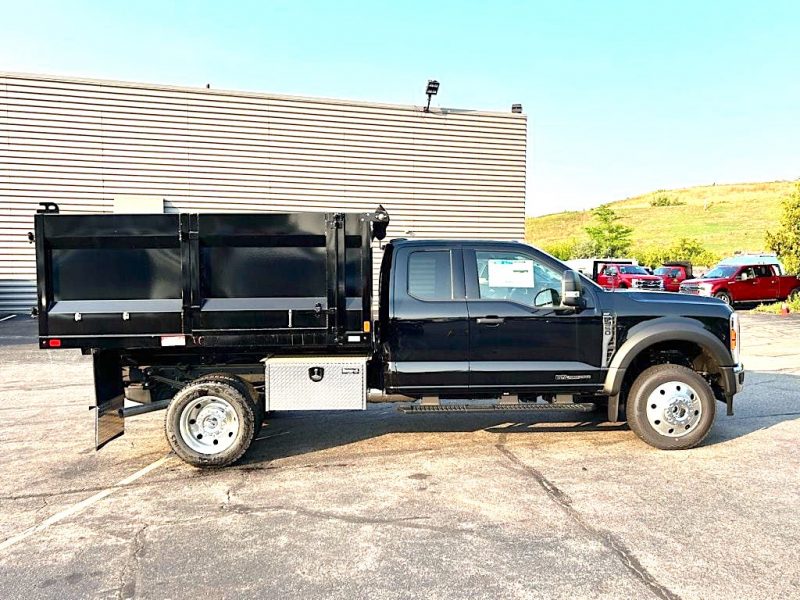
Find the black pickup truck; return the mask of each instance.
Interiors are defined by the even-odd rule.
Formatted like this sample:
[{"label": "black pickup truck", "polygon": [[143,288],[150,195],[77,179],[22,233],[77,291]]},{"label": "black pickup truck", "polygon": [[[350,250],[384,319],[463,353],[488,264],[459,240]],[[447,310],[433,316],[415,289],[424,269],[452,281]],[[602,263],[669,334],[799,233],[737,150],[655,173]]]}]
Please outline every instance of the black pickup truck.
[{"label": "black pickup truck", "polygon": [[716,299],[653,292],[609,293],[551,256],[523,243],[461,240],[395,240],[383,244],[377,310],[373,315],[372,246],[385,237],[390,216],[381,208],[373,213],[61,215],[53,205],[35,217],[38,284],[39,345],[42,349],[77,348],[93,356],[97,448],[122,434],[126,417],[166,408],[166,437],[178,456],[195,466],[225,466],[239,459],[248,449],[267,415],[274,411],[363,409],[372,394],[399,401],[406,413],[485,411],[606,411],[609,422],[625,419],[640,438],[659,449],[686,449],[701,443],[715,419],[715,401],[726,402],[728,415],[745,376],[739,360],[739,323],[735,311]]}]

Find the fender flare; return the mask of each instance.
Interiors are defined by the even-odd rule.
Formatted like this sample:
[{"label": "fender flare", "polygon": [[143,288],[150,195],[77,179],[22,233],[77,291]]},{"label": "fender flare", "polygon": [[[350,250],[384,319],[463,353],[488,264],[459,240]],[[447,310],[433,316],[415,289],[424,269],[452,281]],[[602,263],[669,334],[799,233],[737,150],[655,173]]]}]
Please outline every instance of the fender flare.
[{"label": "fender flare", "polygon": [[626,340],[615,354],[607,371],[603,392],[609,396],[608,409],[609,420],[613,422],[618,421],[619,396],[626,371],[634,359],[647,348],[655,344],[672,341],[685,341],[697,344],[714,360],[719,367],[729,367],[734,365],[730,352],[718,338],[706,329],[700,322],[693,319],[680,317],[662,317],[641,324],[632,328]]}]

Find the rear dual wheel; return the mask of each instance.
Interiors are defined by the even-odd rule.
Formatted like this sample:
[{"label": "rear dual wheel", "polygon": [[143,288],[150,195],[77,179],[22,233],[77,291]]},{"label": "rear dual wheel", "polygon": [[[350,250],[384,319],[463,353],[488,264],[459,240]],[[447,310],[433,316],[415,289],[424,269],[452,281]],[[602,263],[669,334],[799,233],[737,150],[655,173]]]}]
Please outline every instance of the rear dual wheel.
[{"label": "rear dual wheel", "polygon": [[214,374],[194,381],[180,390],[169,405],[165,420],[166,435],[171,447],[182,460],[196,467],[222,467],[230,465],[242,457],[255,439],[263,413],[242,380],[232,376]]}]

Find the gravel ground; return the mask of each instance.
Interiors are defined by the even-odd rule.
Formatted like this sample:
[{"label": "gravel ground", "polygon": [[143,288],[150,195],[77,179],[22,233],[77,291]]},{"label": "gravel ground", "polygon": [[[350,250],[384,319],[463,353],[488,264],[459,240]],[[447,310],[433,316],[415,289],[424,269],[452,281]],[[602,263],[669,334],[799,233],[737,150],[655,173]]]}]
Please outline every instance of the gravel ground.
[{"label": "gravel ground", "polygon": [[172,456],[163,434],[163,412],[130,419],[125,436],[98,452],[93,450],[91,364],[76,351],[36,350],[33,323],[23,316],[0,323],[0,589],[2,598],[437,598],[797,598],[800,581],[800,319],[748,313],[742,315],[746,385],[730,418],[719,403],[716,425],[702,447],[690,451],[661,452],[644,445],[625,427],[589,421],[557,422],[542,416],[476,414],[402,415],[391,405],[372,405],[365,412],[286,414],[270,421],[242,463],[222,471],[197,471]]}]

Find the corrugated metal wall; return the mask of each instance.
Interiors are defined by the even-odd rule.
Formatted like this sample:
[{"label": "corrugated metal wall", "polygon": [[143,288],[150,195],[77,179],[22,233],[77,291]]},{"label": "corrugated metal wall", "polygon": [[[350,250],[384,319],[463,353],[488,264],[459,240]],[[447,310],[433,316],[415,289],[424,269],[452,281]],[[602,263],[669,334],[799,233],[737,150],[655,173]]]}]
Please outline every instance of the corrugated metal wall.
[{"label": "corrugated metal wall", "polygon": [[249,93],[0,73],[0,310],[25,310],[35,303],[33,248],[26,239],[38,201],[56,201],[65,213],[112,212],[114,197],[135,195],[164,197],[166,211],[253,211],[330,210],[367,211],[382,203],[391,213],[390,237],[460,237],[516,239],[524,238],[526,119],[525,115],[445,109],[425,113],[418,107],[278,96]]}]

